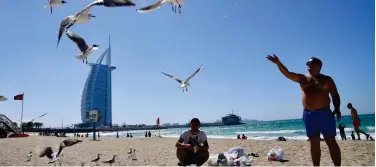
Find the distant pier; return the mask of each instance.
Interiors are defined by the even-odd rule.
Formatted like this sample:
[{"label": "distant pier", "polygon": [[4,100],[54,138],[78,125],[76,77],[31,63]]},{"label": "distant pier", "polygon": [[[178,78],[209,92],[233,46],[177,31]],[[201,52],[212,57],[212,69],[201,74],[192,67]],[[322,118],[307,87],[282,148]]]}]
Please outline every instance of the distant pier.
[{"label": "distant pier", "polygon": [[[129,127],[122,127],[102,128],[96,128],[97,133],[98,132],[109,132],[124,131],[143,130],[158,130],[162,129],[181,128],[187,128],[190,126],[187,124],[183,125],[164,126],[143,126],[139,127],[135,126]],[[93,128],[24,128],[24,132],[33,132],[58,133],[88,133],[93,132]],[[228,126],[221,123],[202,123],[201,127],[205,127],[222,126]]]}]

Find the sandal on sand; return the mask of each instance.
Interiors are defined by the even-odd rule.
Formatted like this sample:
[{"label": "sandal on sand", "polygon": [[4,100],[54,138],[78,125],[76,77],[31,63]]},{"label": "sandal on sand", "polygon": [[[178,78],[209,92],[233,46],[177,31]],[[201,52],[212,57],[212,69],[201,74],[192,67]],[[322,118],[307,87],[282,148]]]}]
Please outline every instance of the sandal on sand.
[{"label": "sandal on sand", "polygon": [[259,157],[260,156],[256,153],[252,153],[248,155],[255,157]]}]

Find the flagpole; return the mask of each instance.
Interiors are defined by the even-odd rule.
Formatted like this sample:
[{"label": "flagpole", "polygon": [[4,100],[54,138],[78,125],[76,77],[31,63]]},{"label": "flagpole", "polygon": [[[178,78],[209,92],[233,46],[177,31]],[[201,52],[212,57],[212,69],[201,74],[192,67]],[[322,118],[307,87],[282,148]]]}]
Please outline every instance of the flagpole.
[{"label": "flagpole", "polygon": [[159,137],[161,137],[160,134],[160,118],[158,117],[157,121],[157,125],[159,132]]},{"label": "flagpole", "polygon": [[24,106],[23,108],[24,102],[24,93],[23,91],[22,98],[22,105],[21,118],[21,127],[20,125],[21,129],[21,132],[23,132],[23,127],[22,129],[23,125],[22,127],[23,114],[23,110]]}]

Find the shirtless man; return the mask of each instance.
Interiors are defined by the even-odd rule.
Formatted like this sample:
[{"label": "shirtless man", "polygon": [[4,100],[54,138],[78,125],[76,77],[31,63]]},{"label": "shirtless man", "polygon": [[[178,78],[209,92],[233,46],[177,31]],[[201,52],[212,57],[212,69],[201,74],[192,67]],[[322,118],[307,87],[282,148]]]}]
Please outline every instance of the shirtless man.
[{"label": "shirtless man", "polygon": [[360,135],[359,132],[365,135],[367,140],[369,139],[369,134],[368,134],[363,131],[359,129],[360,125],[360,120],[356,109],[354,108],[353,107],[351,103],[348,103],[347,106],[348,109],[350,109],[351,114],[353,122],[352,121],[355,130],[357,134],[358,138],[358,140],[362,140],[360,139]]},{"label": "shirtless man", "polygon": [[[341,117],[340,108],[340,97],[337,91],[336,85],[331,77],[326,75],[320,74],[322,63],[318,58],[312,57],[306,64],[310,75],[305,75],[291,72],[280,62],[279,58],[275,55],[272,56],[268,55],[267,59],[276,64],[283,75],[294,82],[299,83],[302,91],[302,102],[304,109],[303,114],[303,118],[305,125],[306,133],[309,138],[310,144],[311,156],[314,166],[319,166],[320,164],[321,153],[320,144],[320,133],[322,133],[325,141],[329,149],[331,158],[335,166],[341,166],[341,151],[335,139],[336,133],[336,123],[333,115],[337,115],[337,120],[339,121]],[[330,100],[329,93],[333,101],[334,111],[332,112],[330,108]]]}]

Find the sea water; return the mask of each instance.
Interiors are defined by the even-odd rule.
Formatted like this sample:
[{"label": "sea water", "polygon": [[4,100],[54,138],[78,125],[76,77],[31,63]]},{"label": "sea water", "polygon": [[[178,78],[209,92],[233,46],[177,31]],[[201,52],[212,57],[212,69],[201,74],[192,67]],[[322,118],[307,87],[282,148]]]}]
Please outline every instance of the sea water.
[{"label": "sea water", "polygon": [[[242,135],[242,134],[246,135],[248,139],[261,140],[275,140],[279,137],[282,136],[289,140],[307,140],[305,128],[304,123],[302,119],[292,119],[288,120],[262,121],[247,124],[230,126],[204,127],[200,129],[206,133],[208,138],[229,139],[236,139],[238,134]],[[375,114],[368,114],[366,115],[359,115],[361,120],[361,124],[360,129],[374,137],[375,137]],[[178,138],[181,133],[189,129],[188,127],[184,128],[178,128],[164,129],[160,130],[161,136],[166,137]],[[346,125],[345,129],[346,137],[351,139],[351,131],[354,131],[355,138],[358,138],[353,128],[351,116],[342,116],[341,122]],[[134,138],[139,137],[144,137],[145,131],[147,130],[139,130],[135,131],[123,131],[119,132],[119,136],[125,138],[127,133],[132,133]],[[103,137],[116,137],[116,132],[112,132],[102,133],[101,131],[100,136]],[[159,134],[159,130],[150,130],[153,136]],[[338,128],[336,128],[337,132],[336,139],[341,139]],[[365,135],[361,134],[361,139],[365,140]],[[337,124],[338,127],[338,121]]]}]

